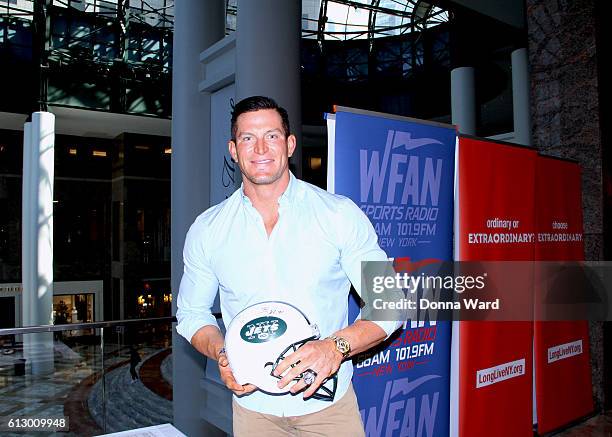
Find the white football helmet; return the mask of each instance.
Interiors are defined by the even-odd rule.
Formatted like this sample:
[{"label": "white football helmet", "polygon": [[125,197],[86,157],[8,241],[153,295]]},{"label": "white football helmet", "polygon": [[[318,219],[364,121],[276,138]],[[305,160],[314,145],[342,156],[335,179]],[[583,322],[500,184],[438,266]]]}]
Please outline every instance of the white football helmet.
[{"label": "white football helmet", "polygon": [[[282,360],[307,342],[319,338],[319,331],[316,324],[311,324],[303,313],[292,305],[283,302],[273,301],[268,301],[249,306],[236,315],[227,328],[225,339],[225,347],[228,360],[236,381],[240,384],[252,383],[264,392],[273,395],[287,394],[289,390],[303,375],[298,375],[293,382],[281,389],[276,386],[281,377],[274,376],[273,372]],[[326,380],[312,397],[316,399],[332,401],[335,395],[337,380],[337,374]]]}]

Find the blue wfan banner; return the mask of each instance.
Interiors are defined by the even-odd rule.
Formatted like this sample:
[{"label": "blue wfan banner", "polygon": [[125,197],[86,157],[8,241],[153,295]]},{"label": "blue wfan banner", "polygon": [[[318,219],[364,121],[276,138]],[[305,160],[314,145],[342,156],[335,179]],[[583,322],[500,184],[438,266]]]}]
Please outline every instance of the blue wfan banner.
[{"label": "blue wfan banner", "polygon": [[[403,271],[410,271],[431,262],[452,260],[454,161],[457,130],[451,126],[338,107],[336,114],[328,114],[328,190],[351,198],[370,219],[379,237],[379,244]],[[419,314],[418,320],[410,321],[381,347],[355,359],[353,380],[367,436],[394,436],[449,436],[451,322],[430,322],[427,314]],[[353,321],[360,312],[356,300],[351,298],[349,304],[349,316]]]}]

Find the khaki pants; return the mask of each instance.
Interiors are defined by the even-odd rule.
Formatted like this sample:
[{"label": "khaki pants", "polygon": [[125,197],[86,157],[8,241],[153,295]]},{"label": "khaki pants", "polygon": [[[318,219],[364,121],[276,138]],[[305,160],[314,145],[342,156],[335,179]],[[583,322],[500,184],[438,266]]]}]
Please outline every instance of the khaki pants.
[{"label": "khaki pants", "polygon": [[364,429],[360,415],[354,390],[352,384],[345,395],[336,403],[320,411],[306,415],[282,417],[255,412],[242,407],[233,400],[233,431],[235,437],[256,437],[260,436],[271,437],[284,437],[288,436],[303,437],[319,436],[324,437],[330,436],[337,437],[365,437]]}]

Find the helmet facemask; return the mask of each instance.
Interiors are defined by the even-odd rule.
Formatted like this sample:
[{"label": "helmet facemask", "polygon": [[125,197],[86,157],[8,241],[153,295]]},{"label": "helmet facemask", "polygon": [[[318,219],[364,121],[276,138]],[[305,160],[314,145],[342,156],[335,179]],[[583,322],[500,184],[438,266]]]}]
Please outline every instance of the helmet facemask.
[{"label": "helmet facemask", "polygon": [[[270,375],[280,380],[285,375],[275,375],[274,372],[280,363],[284,360],[286,356],[292,354],[309,341],[316,340],[320,338],[319,330],[317,324],[311,325],[313,332],[313,336],[291,344],[284,349],[279,355],[274,362],[267,362],[264,367],[272,366],[270,373]],[[326,379],[310,398],[330,402],[334,399],[337,387],[337,373]],[[304,376],[302,372],[292,379],[297,382]],[[285,373],[300,363],[298,362],[292,364],[285,372]]]}]

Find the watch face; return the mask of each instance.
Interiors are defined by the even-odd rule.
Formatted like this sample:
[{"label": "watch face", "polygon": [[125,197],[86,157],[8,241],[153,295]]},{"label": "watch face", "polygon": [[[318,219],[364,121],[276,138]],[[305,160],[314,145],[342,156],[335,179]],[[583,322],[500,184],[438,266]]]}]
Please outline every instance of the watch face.
[{"label": "watch face", "polygon": [[346,340],[342,338],[338,338],[336,342],[337,347],[339,351],[343,354],[348,354],[350,351],[350,345],[347,340]]}]

